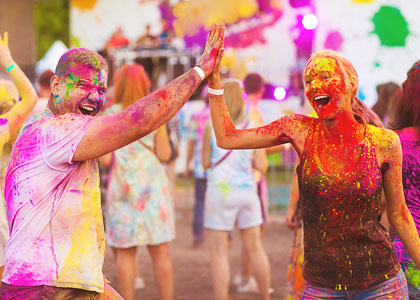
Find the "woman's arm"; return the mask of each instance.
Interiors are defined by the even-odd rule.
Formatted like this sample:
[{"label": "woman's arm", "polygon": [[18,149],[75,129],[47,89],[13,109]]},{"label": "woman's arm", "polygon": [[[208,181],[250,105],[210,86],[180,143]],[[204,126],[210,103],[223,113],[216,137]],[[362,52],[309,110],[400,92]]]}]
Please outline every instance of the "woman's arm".
[{"label": "woman's arm", "polygon": [[[307,127],[312,118],[301,115],[288,115],[269,124],[261,127],[250,129],[236,129],[229,115],[225,104],[223,95],[213,95],[209,93],[210,111],[218,147],[229,149],[247,149],[264,148],[286,143],[292,143],[296,150],[300,153],[303,146],[304,138],[306,137]],[[222,90],[222,83],[220,77],[220,65],[223,55],[224,50],[222,45],[218,52],[213,72],[209,76],[209,88]]]},{"label": "woman's arm", "polygon": [[211,129],[210,124],[207,124],[205,128],[203,139],[202,159],[202,164],[204,169],[206,169],[210,168],[211,160],[211,142],[210,144],[211,138]]},{"label": "woman's arm", "polygon": [[400,141],[397,135],[393,132],[386,130],[389,137],[388,141],[385,141],[389,146],[384,149],[383,153],[385,160],[390,166],[384,175],[384,187],[387,209],[387,213],[390,223],[404,245],[410,256],[418,268],[420,268],[420,241],[415,224],[406,204],[403,191],[402,180],[402,151]]},{"label": "woman's arm", "polygon": [[13,59],[8,46],[8,33],[4,32],[3,39],[0,34],[0,64],[7,70],[18,90],[22,100],[15,105],[5,115],[9,123],[10,135],[12,136],[19,131],[22,125],[32,110],[36,103],[38,98],[34,88],[29,80]]},{"label": "woman's arm", "polygon": [[263,174],[264,174],[267,172],[268,166],[268,161],[265,149],[257,149],[254,151],[253,158],[253,167],[257,170]]},{"label": "woman's arm", "polygon": [[166,125],[162,125],[162,126],[158,128],[154,138],[154,145],[153,149],[156,155],[161,162],[167,162],[169,159],[171,155],[171,149],[167,130]]},{"label": "woman's arm", "polygon": [[112,153],[108,153],[108,154],[102,156],[98,158],[99,163],[103,166],[106,167],[110,167],[110,166],[112,162]]},{"label": "woman's arm", "polygon": [[286,224],[290,229],[294,229],[298,227],[298,223],[296,217],[296,213],[299,200],[299,193],[298,180],[296,170],[298,163],[297,163],[294,170],[292,174],[291,187],[290,192],[289,203],[286,215]]}]

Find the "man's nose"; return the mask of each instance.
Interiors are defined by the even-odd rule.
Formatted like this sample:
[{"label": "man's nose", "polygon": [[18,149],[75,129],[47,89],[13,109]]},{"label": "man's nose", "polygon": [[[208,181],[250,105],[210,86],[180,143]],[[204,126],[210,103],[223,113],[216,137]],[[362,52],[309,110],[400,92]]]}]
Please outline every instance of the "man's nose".
[{"label": "man's nose", "polygon": [[100,100],[100,96],[98,91],[96,89],[92,89],[89,93],[87,97],[88,100],[94,102],[98,102]]}]

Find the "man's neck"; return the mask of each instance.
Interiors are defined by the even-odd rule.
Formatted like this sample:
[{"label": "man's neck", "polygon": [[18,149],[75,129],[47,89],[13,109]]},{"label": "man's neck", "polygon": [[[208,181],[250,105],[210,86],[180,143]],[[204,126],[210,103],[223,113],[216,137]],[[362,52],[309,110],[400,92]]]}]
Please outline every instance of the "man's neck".
[{"label": "man's neck", "polygon": [[251,104],[253,106],[257,106],[259,101],[261,100],[261,97],[259,95],[255,94],[248,94],[247,97],[247,102]]}]

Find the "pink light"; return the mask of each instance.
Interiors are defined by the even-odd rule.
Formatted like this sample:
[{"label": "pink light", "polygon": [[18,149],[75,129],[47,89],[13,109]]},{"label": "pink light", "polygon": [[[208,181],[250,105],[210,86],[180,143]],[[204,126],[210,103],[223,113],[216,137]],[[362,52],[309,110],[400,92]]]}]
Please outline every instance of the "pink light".
[{"label": "pink light", "polygon": [[276,87],[278,88],[275,88],[274,92],[274,96],[276,100],[284,100],[286,96],[286,92],[285,88],[281,87]]},{"label": "pink light", "polygon": [[302,21],[302,25],[308,30],[311,30],[316,28],[318,24],[318,18],[313,14],[307,14],[303,17]]}]

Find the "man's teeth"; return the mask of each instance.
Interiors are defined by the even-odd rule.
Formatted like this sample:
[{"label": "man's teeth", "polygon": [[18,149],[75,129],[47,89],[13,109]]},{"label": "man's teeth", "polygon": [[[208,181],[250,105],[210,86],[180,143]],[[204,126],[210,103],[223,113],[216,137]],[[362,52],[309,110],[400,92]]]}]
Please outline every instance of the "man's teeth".
[{"label": "man's teeth", "polygon": [[83,107],[82,108],[90,112],[91,112],[95,109],[94,108],[85,106]]}]

